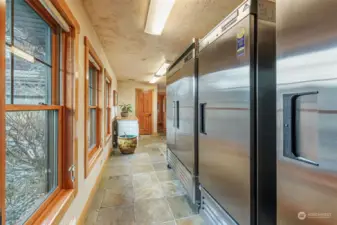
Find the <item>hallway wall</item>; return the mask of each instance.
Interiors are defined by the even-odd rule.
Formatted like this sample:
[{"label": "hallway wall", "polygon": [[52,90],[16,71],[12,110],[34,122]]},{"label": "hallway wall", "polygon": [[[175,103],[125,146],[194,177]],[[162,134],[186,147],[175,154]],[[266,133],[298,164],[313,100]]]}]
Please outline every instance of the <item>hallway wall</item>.
[{"label": "hallway wall", "polygon": [[[157,85],[155,84],[149,84],[132,81],[118,81],[118,104],[131,104],[133,109],[133,111],[132,115],[135,115],[136,94],[135,88],[136,89],[137,88],[147,90],[153,89],[153,100],[152,98],[153,106],[152,112],[153,118],[152,123],[153,131],[152,131],[155,135],[157,132]],[[118,109],[118,113],[120,113],[120,109]]]},{"label": "hallway wall", "polygon": [[[84,36],[88,37],[104,66],[110,75],[112,80],[112,89],[117,90],[117,82],[116,77],[109,63],[99,39],[95,32],[87,14],[80,0],[67,0],[70,9],[80,24],[79,55],[79,100],[79,116],[77,125],[78,137],[78,178],[78,192],[75,199],[61,221],[61,225],[66,225],[78,220],[85,206],[91,191],[102,168],[104,162],[107,157],[112,144],[111,141],[105,146],[103,152],[88,176],[85,180],[84,175],[84,123],[84,81],[85,77],[84,70]],[[112,110],[112,119],[115,115],[115,110]],[[103,104],[103,98],[101,98],[101,104]],[[104,128],[102,124],[102,133]]]}]

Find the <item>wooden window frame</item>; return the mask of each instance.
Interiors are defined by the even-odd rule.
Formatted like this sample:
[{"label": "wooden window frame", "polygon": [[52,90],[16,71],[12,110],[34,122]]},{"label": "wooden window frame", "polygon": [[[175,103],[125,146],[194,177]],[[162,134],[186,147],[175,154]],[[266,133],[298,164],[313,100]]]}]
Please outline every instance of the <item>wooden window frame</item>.
[{"label": "wooden window frame", "polygon": [[[84,119],[85,123],[84,128],[84,147],[85,155],[84,159],[85,171],[85,178],[88,177],[92,169],[96,163],[101,154],[103,150],[103,146],[101,134],[101,124],[102,126],[101,113],[102,109],[100,106],[103,79],[103,65],[87,36],[84,36],[84,45],[85,49],[84,56],[85,63],[84,61],[85,95],[84,100],[85,110],[85,114]],[[97,90],[98,88],[97,96],[96,125],[96,146],[89,151],[88,140],[88,132],[87,128],[88,120],[90,116],[89,95],[89,74],[90,60],[90,56],[96,62],[91,65],[96,66],[97,72]]]},{"label": "wooden window frame", "polygon": [[[68,91],[68,95],[73,96],[74,104],[69,107],[65,102],[65,105],[55,105],[62,102],[62,98],[57,103],[59,94],[56,88],[60,85],[56,77],[59,73],[58,62],[59,56],[58,52],[57,39],[58,35],[53,32],[52,41],[52,93],[51,100],[52,105],[6,105],[5,98],[0,98],[0,133],[5,133],[6,120],[5,122],[6,111],[30,111],[53,110],[58,112],[58,156],[58,186],[49,196],[30,217],[24,224],[58,224],[74,199],[78,191],[78,182],[77,175],[78,171],[77,164],[77,144],[76,129],[73,129],[75,138],[75,141],[71,140],[66,140],[74,142],[70,149],[65,150],[65,141],[66,133],[64,116],[68,115],[68,111],[74,115],[73,126],[72,128],[76,128],[76,124],[78,119],[78,54],[78,49],[80,29],[79,24],[71,12],[65,0],[51,0],[55,7],[61,14],[71,27],[71,32],[66,35],[62,35],[62,41],[71,41],[71,46],[64,43],[62,51],[64,62],[67,62],[65,55],[71,61],[69,68],[64,63],[63,78],[65,78],[68,71],[73,80],[74,92]],[[39,1],[29,0],[25,0],[51,27],[54,32],[57,24]],[[5,175],[6,145],[5,135],[1,135],[0,140],[0,184],[4,184],[6,179]],[[5,86],[6,62],[5,54],[0,54],[0,80],[0,96],[5,96]],[[0,35],[5,37],[6,23],[6,3],[4,0],[0,2]],[[5,224],[6,219],[5,210],[5,185],[0,185],[0,207],[2,210],[2,214],[0,223]],[[71,181],[71,175],[68,170],[69,163],[75,166],[75,182]],[[4,53],[6,46],[6,40],[0,38],[0,52]],[[63,93],[64,102],[66,98],[66,93]],[[71,52],[65,53],[68,47]],[[67,89],[65,85],[63,91]],[[64,84],[67,82],[63,79]]]},{"label": "wooden window frame", "polygon": [[[112,110],[112,93],[113,95],[112,86],[112,80],[106,69],[104,69],[105,81],[104,79],[105,86],[104,84],[104,93],[108,95],[106,96],[105,94],[104,98],[108,97],[107,101],[107,105],[106,103],[106,99],[103,100],[105,100],[104,103],[105,111],[104,109],[105,119],[104,127],[105,131],[105,145],[109,144],[108,143],[108,142],[112,136],[112,114],[111,116]],[[106,123],[108,123],[107,129],[105,129],[106,127]],[[107,91],[105,88],[105,87],[107,87]],[[105,112],[109,111],[108,112],[108,113]]]}]

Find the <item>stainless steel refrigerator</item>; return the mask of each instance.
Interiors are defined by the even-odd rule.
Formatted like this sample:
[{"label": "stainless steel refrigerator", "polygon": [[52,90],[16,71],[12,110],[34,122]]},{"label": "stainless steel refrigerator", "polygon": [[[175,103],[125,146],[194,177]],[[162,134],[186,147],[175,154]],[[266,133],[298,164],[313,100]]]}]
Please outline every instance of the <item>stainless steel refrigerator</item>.
[{"label": "stainless steel refrigerator", "polygon": [[[198,43],[195,39],[192,44],[186,49],[182,55],[178,57],[168,70],[167,76],[167,143],[168,149],[167,154],[168,164],[173,170],[184,186],[192,203],[196,205],[200,202],[200,192],[197,185],[198,183],[198,167],[197,116],[197,47]],[[194,210],[198,210],[196,206]]]},{"label": "stainless steel refrigerator", "polygon": [[301,224],[312,225],[316,224],[333,225],[337,224],[337,0],[325,0],[321,1],[313,0],[283,0],[276,1],[277,7],[277,111],[277,216],[277,225],[294,225]]},{"label": "stainless steel refrigerator", "polygon": [[275,164],[276,152],[276,109],[275,40],[275,3],[271,1],[245,1],[228,16],[200,41],[199,54],[199,70],[198,75],[199,95],[199,176],[202,197],[200,213],[207,224],[240,224],[244,225],[253,224],[275,224],[276,186],[276,168]]}]

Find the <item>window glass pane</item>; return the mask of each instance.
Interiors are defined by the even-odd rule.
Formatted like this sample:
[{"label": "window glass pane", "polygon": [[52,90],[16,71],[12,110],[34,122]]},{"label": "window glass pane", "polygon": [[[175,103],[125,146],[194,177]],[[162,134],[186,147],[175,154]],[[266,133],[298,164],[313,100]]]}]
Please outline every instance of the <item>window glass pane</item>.
[{"label": "window glass pane", "polygon": [[58,116],[56,111],[17,111],[15,112],[6,112],[6,142],[7,146],[6,151],[6,225],[23,224],[41,204],[54,190],[57,186],[57,132]]},{"label": "window glass pane", "polygon": [[6,48],[6,104],[11,104],[11,54],[8,48]]},{"label": "window glass pane", "polygon": [[12,1],[10,0],[6,0],[6,41],[9,45],[11,42],[11,14],[12,16],[11,7]]},{"label": "window glass pane", "polygon": [[51,65],[51,30],[49,25],[28,5],[25,0],[14,0],[14,45],[20,49]]},{"label": "window glass pane", "polygon": [[51,102],[51,68],[39,62],[32,63],[23,59],[19,57],[14,56],[14,104],[37,104],[41,103],[48,104]]},{"label": "window glass pane", "polygon": [[96,144],[97,143],[96,138],[96,109],[90,109],[90,113],[89,128],[89,150],[93,148]]},{"label": "window glass pane", "polygon": [[97,104],[97,70],[95,68],[91,67],[89,67],[89,105],[94,106]]}]

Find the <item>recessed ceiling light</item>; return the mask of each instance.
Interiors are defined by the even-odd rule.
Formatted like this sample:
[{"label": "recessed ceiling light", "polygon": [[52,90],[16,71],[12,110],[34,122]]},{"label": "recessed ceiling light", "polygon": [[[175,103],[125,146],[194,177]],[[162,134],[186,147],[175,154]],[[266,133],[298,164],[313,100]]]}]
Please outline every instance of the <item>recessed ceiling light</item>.
[{"label": "recessed ceiling light", "polygon": [[162,32],[165,26],[166,22],[175,2],[175,0],[151,0],[148,12],[146,25],[145,28],[144,32],[154,35],[161,35]]}]

